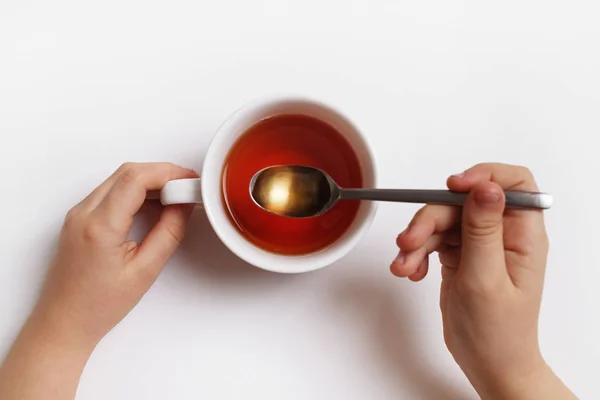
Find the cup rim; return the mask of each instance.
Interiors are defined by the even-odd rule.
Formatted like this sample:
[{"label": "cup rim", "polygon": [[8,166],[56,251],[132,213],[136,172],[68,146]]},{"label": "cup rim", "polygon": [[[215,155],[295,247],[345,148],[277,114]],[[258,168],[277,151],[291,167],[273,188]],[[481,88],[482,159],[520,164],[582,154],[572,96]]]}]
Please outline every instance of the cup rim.
[{"label": "cup rim", "polygon": [[[356,133],[367,156],[372,172],[372,186],[377,187],[378,170],[374,154],[366,137],[354,122],[336,107],[314,98],[302,95],[273,94],[255,98],[242,105],[232,112],[218,128],[210,142],[204,161],[201,175],[202,181],[201,189],[204,208],[211,226],[219,238],[231,252],[244,261],[258,268],[272,272],[288,274],[293,274],[314,271],[327,267],[347,255],[367,233],[375,217],[377,210],[377,203],[373,202],[366,203],[367,211],[360,221],[355,218],[351,227],[359,223],[354,232],[350,233],[350,228],[332,245],[317,252],[304,255],[288,255],[272,253],[262,249],[253,244],[241,235],[231,223],[229,216],[224,215],[229,226],[223,226],[223,218],[219,218],[215,213],[221,211],[226,214],[221,199],[221,184],[223,164],[230,148],[223,150],[221,146],[214,145],[229,131],[244,112],[252,110],[262,106],[274,105],[286,102],[291,102],[315,106],[342,119]],[[209,191],[214,190],[214,185],[205,184],[216,176],[219,183],[219,204],[215,204],[209,200],[216,197]],[[245,250],[238,239],[242,240],[253,249],[252,254]],[[341,239],[345,239],[344,246],[336,249],[331,248]],[[235,230],[236,239],[231,237],[231,230]],[[238,139],[242,132],[236,135],[234,140]],[[286,265],[282,267],[276,260]],[[272,261],[262,262],[267,258]],[[219,164],[217,169],[212,165]],[[290,260],[296,261],[291,265]]]}]

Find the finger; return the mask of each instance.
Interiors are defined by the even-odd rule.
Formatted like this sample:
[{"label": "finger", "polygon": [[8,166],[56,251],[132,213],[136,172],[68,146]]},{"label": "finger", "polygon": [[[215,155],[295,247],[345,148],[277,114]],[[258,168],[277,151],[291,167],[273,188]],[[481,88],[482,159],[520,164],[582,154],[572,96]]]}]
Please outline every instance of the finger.
[{"label": "finger", "polygon": [[419,265],[415,273],[414,273],[408,277],[411,281],[416,282],[421,281],[426,275],[428,271],[429,265],[429,255],[426,255]]},{"label": "finger", "polygon": [[460,246],[461,240],[460,234],[460,229],[453,229],[455,230],[447,231],[442,233],[436,234],[428,239],[423,246],[411,252],[407,252],[401,249],[401,251],[395,261],[403,261],[403,256],[414,253],[415,255],[402,264],[406,265],[401,269],[406,269],[410,272],[416,263],[411,260],[414,256],[414,260],[418,260],[418,255],[429,254],[434,251],[441,252],[455,249]]},{"label": "finger", "polygon": [[491,181],[496,183],[504,190],[514,190],[535,191],[539,190],[531,171],[525,167],[498,163],[487,163],[483,164],[479,164],[467,170],[460,174],[449,177],[447,183],[450,190],[463,192],[468,191],[478,183],[486,181]]},{"label": "finger", "polygon": [[187,205],[176,205],[166,206],[163,210],[160,219],[143,240],[139,246],[132,262],[138,268],[147,271],[154,279],[160,272],[170,257],[178,247],[185,235],[189,219],[195,205],[185,204]]},{"label": "finger", "polygon": [[[497,163],[477,165],[458,175],[450,177],[447,182],[450,190],[461,191],[469,191],[478,183],[491,181],[496,183],[504,190],[513,190],[538,191],[538,187],[532,174],[527,168]],[[505,220],[507,229],[504,233],[506,238],[505,245],[506,249],[522,255],[532,256],[535,251],[535,243],[544,243],[547,239],[544,221],[544,215],[542,210],[522,210],[508,207],[505,211]]]},{"label": "finger", "polygon": [[447,265],[442,265],[441,271],[442,281],[447,281],[455,276],[457,272],[457,269]]},{"label": "finger", "polygon": [[460,209],[457,207],[434,205],[426,205],[416,213],[406,230],[398,236],[396,242],[399,248],[406,252],[412,252],[422,247],[425,243],[434,233],[438,233],[446,231],[459,224]]},{"label": "finger", "polygon": [[97,187],[86,197],[79,203],[83,210],[87,212],[92,212],[99,205],[106,195],[110,190],[128,164],[123,164],[116,170],[103,182]]},{"label": "finger", "polygon": [[443,234],[435,234],[429,238],[422,247],[413,252],[405,252],[401,250],[395,260],[391,263],[390,268],[391,272],[396,276],[401,277],[407,277],[412,275],[417,272],[419,266],[425,258],[443,244],[444,236]]},{"label": "finger", "polygon": [[122,172],[95,211],[102,220],[115,231],[124,234],[128,232],[133,221],[133,217],[145,201],[147,192],[151,190],[160,190],[168,180],[191,178],[199,176],[194,171],[169,163],[146,163],[144,164],[129,164]]},{"label": "finger", "polygon": [[449,248],[444,251],[438,252],[438,257],[441,265],[445,265],[451,268],[457,269],[459,266],[461,258],[461,248]]},{"label": "finger", "polygon": [[459,272],[464,278],[483,285],[499,283],[502,279],[509,279],[505,264],[503,238],[503,227],[504,195],[502,189],[496,183],[489,182],[476,185],[471,191],[464,205],[462,227],[462,245]]},{"label": "finger", "polygon": [[460,226],[459,226],[455,229],[448,231],[444,233],[444,238],[443,242],[445,245],[453,247],[460,246],[461,242],[461,233]]}]

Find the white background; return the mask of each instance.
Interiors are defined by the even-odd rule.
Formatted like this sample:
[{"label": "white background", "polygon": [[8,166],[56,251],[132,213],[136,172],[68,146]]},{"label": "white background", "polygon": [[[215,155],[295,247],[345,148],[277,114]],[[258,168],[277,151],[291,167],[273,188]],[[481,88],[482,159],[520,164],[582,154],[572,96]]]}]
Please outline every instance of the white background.
[{"label": "white background", "polygon": [[[383,187],[443,188],[447,176],[484,160],[528,165],[542,189],[555,195],[555,206],[546,214],[551,246],[541,321],[541,348],[550,365],[582,399],[600,398],[597,376],[600,354],[598,312],[600,193],[597,135],[600,131],[600,25],[595,1],[324,1],[231,0],[191,1],[108,0],[100,2],[3,0],[0,4],[0,170],[2,176],[0,206],[0,356],[6,352],[35,301],[65,213],[124,161],[170,161],[199,169],[208,143],[220,123],[237,107],[258,96],[276,91],[307,94],[338,106],[365,130],[378,158]],[[440,275],[436,257],[427,280],[417,284],[393,278],[387,267],[396,254],[395,240],[418,206],[383,204],[366,239],[347,258],[320,272],[293,276],[275,275],[250,267],[232,256],[218,240],[200,211],[195,214],[189,236],[143,301],[97,348],[84,373],[79,392],[80,399],[438,399],[471,398],[475,395],[444,346],[438,302]]]}]

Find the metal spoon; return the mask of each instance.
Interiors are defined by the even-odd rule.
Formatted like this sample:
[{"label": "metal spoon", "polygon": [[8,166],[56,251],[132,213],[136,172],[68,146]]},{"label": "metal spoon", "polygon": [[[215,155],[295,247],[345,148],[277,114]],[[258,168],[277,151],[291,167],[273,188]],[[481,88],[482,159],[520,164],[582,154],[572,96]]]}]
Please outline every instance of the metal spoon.
[{"label": "metal spoon", "polygon": [[[257,205],[269,212],[287,217],[300,218],[306,218],[320,215],[328,211],[340,200],[361,200],[435,204],[461,206],[466,200],[468,193],[456,192],[445,190],[388,189],[340,188],[328,174],[317,168],[298,165],[281,165],[268,167],[256,173],[251,180],[249,189],[252,198]],[[515,191],[505,191],[506,207],[528,209],[547,209],[551,207],[553,200],[552,196],[546,193]]]}]

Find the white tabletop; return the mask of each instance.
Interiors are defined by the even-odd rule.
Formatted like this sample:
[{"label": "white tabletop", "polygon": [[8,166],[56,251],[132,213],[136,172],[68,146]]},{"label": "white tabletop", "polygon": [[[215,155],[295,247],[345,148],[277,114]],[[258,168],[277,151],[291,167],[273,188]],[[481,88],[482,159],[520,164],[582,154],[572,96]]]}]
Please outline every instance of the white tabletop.
[{"label": "white tabletop", "polygon": [[[110,0],[101,2],[4,0],[0,6],[0,167],[2,175],[0,249],[0,356],[4,355],[34,303],[65,213],[124,161],[170,161],[199,169],[211,135],[235,108],[260,95],[276,92],[305,94],[339,106],[364,128],[377,156],[383,187],[443,188],[446,176],[485,160],[527,165],[533,170],[541,189],[555,195],[555,206],[546,214],[551,246],[540,326],[541,347],[550,365],[583,398],[600,398],[596,379],[600,357],[599,290],[600,238],[598,134],[600,130],[600,29],[597,2],[508,1],[496,2],[434,0],[415,2],[352,0],[172,1]],[[218,240],[200,211],[196,212],[188,237],[142,302],[98,347],[84,372],[79,392],[80,399],[447,399],[474,397],[474,393],[444,346],[438,301],[440,277],[437,257],[433,257],[431,274],[419,284],[393,278],[387,267],[396,254],[395,238],[419,206],[382,204],[369,234],[351,254],[335,265],[315,273],[285,276],[264,272],[238,261]],[[144,229],[143,217],[136,226],[138,236]]]}]

